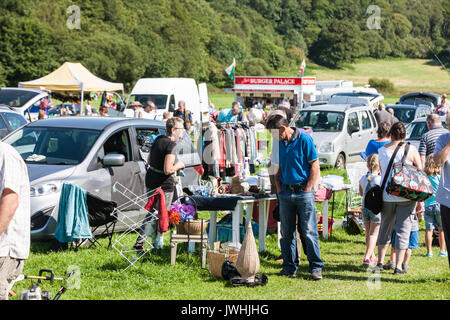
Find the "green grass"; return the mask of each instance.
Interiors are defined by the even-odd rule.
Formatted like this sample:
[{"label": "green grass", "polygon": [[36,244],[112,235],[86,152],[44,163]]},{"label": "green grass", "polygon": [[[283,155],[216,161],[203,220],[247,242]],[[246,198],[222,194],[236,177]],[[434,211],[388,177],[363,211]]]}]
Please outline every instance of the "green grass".
[{"label": "green grass", "polygon": [[[349,235],[342,229],[333,230],[333,238],[328,240],[320,239],[321,256],[325,263],[323,280],[319,282],[308,280],[308,262],[303,254],[296,280],[275,276],[282,266],[274,260],[280,255],[275,234],[267,237],[267,252],[260,254],[261,267],[258,273],[266,274],[269,280],[267,286],[254,288],[238,287],[231,287],[227,281],[211,276],[207,270],[201,269],[198,252],[190,256],[190,267],[187,269],[187,256],[183,245],[179,245],[176,265],[170,265],[170,249],[168,243],[169,235],[165,235],[166,245],[161,256],[147,256],[133,268],[123,271],[127,266],[126,262],[114,249],[98,248],[81,248],[78,252],[70,251],[55,253],[47,253],[48,243],[33,243],[31,256],[25,263],[24,274],[37,275],[41,268],[53,269],[57,276],[63,276],[70,267],[76,266],[81,272],[79,287],[70,289],[62,296],[61,300],[114,300],[118,299],[149,300],[222,300],[226,299],[263,300],[333,300],[337,299],[366,300],[386,299],[391,300],[437,299],[448,300],[450,296],[450,285],[444,281],[449,278],[447,259],[437,257],[438,248],[434,248],[435,258],[425,258],[423,221],[420,233],[420,248],[414,251],[410,263],[410,271],[405,275],[398,277],[393,276],[391,271],[383,271],[376,282],[370,281],[372,275],[361,264],[365,248],[363,235]],[[17,282],[13,288],[17,294],[30,287],[31,279]],[[63,283],[57,280],[52,287],[47,281],[40,286],[44,290],[49,290],[54,294]],[[128,237],[131,244],[135,239],[135,234]],[[101,243],[106,244],[106,240],[101,238]]]}]

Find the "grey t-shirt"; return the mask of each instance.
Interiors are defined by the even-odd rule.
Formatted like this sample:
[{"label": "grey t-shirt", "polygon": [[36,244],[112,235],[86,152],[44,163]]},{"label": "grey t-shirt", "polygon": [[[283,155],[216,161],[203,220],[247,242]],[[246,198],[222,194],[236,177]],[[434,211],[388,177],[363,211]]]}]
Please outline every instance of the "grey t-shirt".
[{"label": "grey t-shirt", "polygon": [[380,110],[376,112],[375,111],[374,115],[378,124],[382,123],[380,122],[385,122],[392,123],[393,119],[391,114],[385,110]]},{"label": "grey t-shirt", "polygon": [[[435,198],[437,202],[449,208],[450,208],[450,154],[449,154],[441,169],[441,177],[439,186],[436,192]],[[450,132],[443,134],[436,140],[436,145],[434,150],[434,154],[436,154],[444,148],[447,143],[450,139]]]}]

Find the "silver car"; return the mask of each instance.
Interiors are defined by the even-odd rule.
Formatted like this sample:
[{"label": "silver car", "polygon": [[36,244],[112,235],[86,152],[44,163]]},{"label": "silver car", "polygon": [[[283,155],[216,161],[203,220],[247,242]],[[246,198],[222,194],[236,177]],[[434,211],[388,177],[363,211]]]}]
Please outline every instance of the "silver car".
[{"label": "silver car", "polygon": [[[420,144],[421,137],[427,132],[429,131],[429,130],[426,123],[426,117],[421,117],[423,118],[418,118],[406,126],[406,141],[411,143],[413,145],[418,149]],[[443,128],[447,128],[446,120],[446,116],[441,116],[441,120]]]},{"label": "silver car", "polygon": [[371,106],[351,105],[328,104],[313,106],[300,110],[295,121],[295,126],[299,128],[308,129],[312,129],[312,137],[319,156],[320,165],[330,165],[341,169],[345,168],[346,162],[361,161],[360,153],[364,151],[369,141],[377,138],[377,123],[373,115]]},{"label": "silver car", "polygon": [[[146,159],[153,138],[165,132],[165,122],[145,119],[101,117],[58,117],[30,123],[7,136],[3,141],[12,145],[21,154],[27,165],[31,187],[31,238],[43,240],[52,238],[57,227],[58,206],[61,188],[64,182],[75,184],[92,194],[108,201],[114,201],[121,205],[129,200],[111,189],[117,181],[137,195],[145,194]],[[178,150],[177,157],[186,164],[185,175],[182,179],[183,186],[200,183],[201,159],[195,150],[189,137],[186,133],[184,138],[177,142]],[[125,214],[135,220],[143,218],[145,213],[142,209],[130,207]],[[124,227],[117,223],[116,230],[120,231]]]}]

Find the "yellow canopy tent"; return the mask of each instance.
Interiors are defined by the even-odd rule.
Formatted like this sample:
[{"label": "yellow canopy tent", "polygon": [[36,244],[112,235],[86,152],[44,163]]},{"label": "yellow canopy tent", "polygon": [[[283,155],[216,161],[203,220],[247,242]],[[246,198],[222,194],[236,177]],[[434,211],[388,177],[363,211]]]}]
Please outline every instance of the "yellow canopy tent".
[{"label": "yellow canopy tent", "polygon": [[38,79],[26,82],[19,82],[19,87],[24,88],[44,88],[56,92],[66,92],[81,91],[81,103],[82,111],[84,111],[83,104],[84,92],[87,91],[124,91],[123,83],[117,83],[109,82],[99,78],[94,75],[80,63],[74,63],[66,62],[50,74]]}]

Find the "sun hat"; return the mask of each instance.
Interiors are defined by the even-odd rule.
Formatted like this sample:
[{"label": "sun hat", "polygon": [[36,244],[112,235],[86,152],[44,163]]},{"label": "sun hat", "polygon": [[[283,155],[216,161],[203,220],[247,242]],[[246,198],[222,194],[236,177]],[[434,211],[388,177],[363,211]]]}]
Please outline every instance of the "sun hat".
[{"label": "sun hat", "polygon": [[142,106],[142,105],[139,101],[135,101],[129,106]]}]

